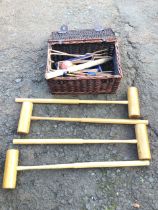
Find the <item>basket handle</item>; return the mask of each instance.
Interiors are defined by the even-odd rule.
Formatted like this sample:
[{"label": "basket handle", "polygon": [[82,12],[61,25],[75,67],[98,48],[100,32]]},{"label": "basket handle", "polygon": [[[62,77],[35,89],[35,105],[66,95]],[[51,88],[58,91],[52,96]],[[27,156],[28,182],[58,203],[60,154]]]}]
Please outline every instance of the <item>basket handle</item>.
[{"label": "basket handle", "polygon": [[68,31],[68,26],[64,24],[59,28],[61,29],[57,32],[60,34],[67,33]]}]

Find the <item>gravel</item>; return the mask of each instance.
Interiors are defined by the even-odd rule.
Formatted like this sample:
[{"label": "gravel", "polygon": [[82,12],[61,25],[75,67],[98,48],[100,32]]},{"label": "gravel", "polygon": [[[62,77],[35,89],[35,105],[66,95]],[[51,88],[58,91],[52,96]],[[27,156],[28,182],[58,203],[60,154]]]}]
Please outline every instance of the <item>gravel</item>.
[{"label": "gravel", "polygon": [[[66,24],[72,29],[93,28],[97,26],[110,27],[115,31],[120,43],[121,60],[124,76],[119,89],[116,95],[101,95],[79,96],[80,99],[126,99],[127,86],[133,85],[139,88],[141,104],[141,112],[144,119],[149,119],[150,123],[148,128],[152,154],[152,161],[149,167],[138,168],[67,170],[18,172],[17,187],[14,191],[0,189],[0,210],[41,210],[45,209],[56,210],[132,210],[137,202],[142,210],[158,210],[158,161],[157,144],[158,130],[157,126],[158,120],[158,90],[158,73],[157,69],[158,63],[158,1],[154,0],[148,1],[143,0],[139,1],[121,0],[110,1],[106,0],[91,0],[82,1],[63,0],[53,1],[49,0],[41,1],[36,0],[28,1],[13,0],[0,1],[0,26],[1,30],[0,37],[0,105],[1,118],[0,127],[1,138],[0,145],[0,182],[2,183],[5,155],[7,148],[13,148],[12,139],[19,137],[16,132],[20,110],[20,104],[15,103],[15,97],[55,98],[49,91],[44,75],[47,53],[47,41],[50,37],[51,31],[59,29],[62,24]],[[112,145],[58,146],[38,145],[36,146],[17,146],[20,151],[20,165],[30,165],[77,162],[82,161],[127,160],[137,159],[136,147],[125,145]],[[134,138],[134,130],[132,126],[107,125],[93,125],[73,123],[51,122],[38,122],[32,122],[30,134],[26,138],[48,138],[52,137],[63,138],[96,138],[105,139]],[[127,118],[127,106],[80,106],[38,105],[34,107],[34,114],[61,116]]]}]

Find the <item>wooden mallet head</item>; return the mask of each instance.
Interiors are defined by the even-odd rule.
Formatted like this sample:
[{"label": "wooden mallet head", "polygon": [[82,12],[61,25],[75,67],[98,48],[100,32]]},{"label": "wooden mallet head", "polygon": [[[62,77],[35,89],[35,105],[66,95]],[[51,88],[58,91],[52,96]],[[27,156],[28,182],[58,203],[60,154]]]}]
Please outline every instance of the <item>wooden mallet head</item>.
[{"label": "wooden mallet head", "polygon": [[27,102],[23,102],[22,105],[20,116],[19,122],[18,124],[18,128],[17,132],[19,133],[28,134],[30,129],[31,118],[33,109],[33,103],[31,102],[25,101]]},{"label": "wooden mallet head", "polygon": [[137,147],[139,160],[150,160],[151,158],[150,148],[148,136],[147,127],[145,124],[136,124],[135,127],[135,133],[137,141]]},{"label": "wooden mallet head", "polygon": [[138,89],[135,87],[129,87],[128,90],[127,94],[128,100],[128,112],[129,118],[139,118],[140,116],[140,109],[139,100]]},{"label": "wooden mallet head", "polygon": [[19,155],[19,151],[16,149],[11,149],[7,151],[6,156],[5,167],[4,171],[3,184],[3,188],[6,189],[12,189],[16,188],[17,172],[18,163]]}]

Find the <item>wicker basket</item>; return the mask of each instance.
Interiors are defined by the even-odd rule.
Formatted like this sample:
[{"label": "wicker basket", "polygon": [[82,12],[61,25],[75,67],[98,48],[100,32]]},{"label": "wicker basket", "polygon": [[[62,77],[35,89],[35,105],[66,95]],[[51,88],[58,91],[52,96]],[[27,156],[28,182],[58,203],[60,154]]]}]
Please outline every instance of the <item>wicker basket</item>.
[{"label": "wicker basket", "polygon": [[115,93],[119,85],[120,81],[122,77],[122,71],[120,63],[118,46],[116,38],[113,31],[111,29],[97,30],[74,30],[68,31],[67,28],[62,28],[62,30],[58,32],[52,32],[52,39],[48,41],[48,53],[46,73],[47,72],[54,68],[52,60],[56,62],[62,60],[66,59],[68,58],[59,55],[55,56],[49,55],[52,49],[66,52],[70,53],[83,54],[93,52],[99,50],[106,49],[107,55],[112,56],[112,60],[102,65],[102,68],[109,69],[113,71],[113,75],[109,77],[104,75],[94,76],[85,76],[81,78],[79,77],[58,77],[47,80],[49,86],[52,94],[88,94],[111,93]]}]

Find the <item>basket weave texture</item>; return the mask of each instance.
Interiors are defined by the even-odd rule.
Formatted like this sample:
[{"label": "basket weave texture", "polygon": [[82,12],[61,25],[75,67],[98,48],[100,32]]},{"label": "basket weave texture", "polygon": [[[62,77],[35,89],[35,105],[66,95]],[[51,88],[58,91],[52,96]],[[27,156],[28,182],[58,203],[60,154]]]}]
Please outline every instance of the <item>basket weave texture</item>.
[{"label": "basket weave texture", "polygon": [[109,78],[103,74],[95,76],[91,76],[73,77],[58,77],[47,80],[50,90],[52,94],[88,94],[111,93],[115,93],[118,88],[120,81],[122,77],[122,71],[120,63],[120,59],[118,45],[117,40],[114,33],[111,29],[105,29],[100,31],[90,30],[72,30],[65,33],[53,32],[52,37],[48,42],[48,46],[47,65],[46,72],[50,71],[54,66],[53,62],[62,61],[60,60],[69,59],[69,57],[62,56],[56,55],[50,55],[52,49],[61,51],[66,52],[72,54],[84,54],[89,53],[100,50],[106,49],[106,56],[112,56],[112,60],[102,65],[103,70],[105,69],[109,71],[113,70],[113,73]]}]

